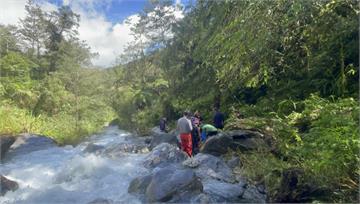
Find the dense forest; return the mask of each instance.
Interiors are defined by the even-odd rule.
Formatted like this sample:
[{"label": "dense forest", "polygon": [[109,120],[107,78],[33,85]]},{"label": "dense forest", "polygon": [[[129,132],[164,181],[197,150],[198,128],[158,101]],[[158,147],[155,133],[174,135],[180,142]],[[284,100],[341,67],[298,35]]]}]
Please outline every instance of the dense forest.
[{"label": "dense forest", "polygon": [[99,130],[108,122],[116,123],[122,128],[146,135],[150,127],[157,125],[160,117],[167,117],[171,127],[185,109],[199,110],[206,121],[211,123],[214,106],[226,114],[225,130],[238,129],[255,129],[270,137],[274,149],[272,154],[259,151],[251,154],[238,153],[242,160],[244,173],[255,182],[264,182],[270,193],[275,193],[279,183],[279,171],[290,168],[299,168],[305,171],[305,179],[332,191],[323,201],[354,202],[358,201],[359,153],[359,4],[354,0],[297,1],[293,0],[257,1],[250,0],[198,1],[183,8],[184,18],[177,18],[173,12],[173,1],[152,0],[139,15],[139,21],[131,28],[135,39],[118,59],[118,65],[107,69],[94,68],[89,60],[97,54],[92,53],[86,42],[79,40],[77,31],[80,17],[68,7],[60,7],[57,11],[45,12],[38,6],[30,1],[26,7],[27,16],[16,26],[0,25],[0,134],[15,134],[29,132],[46,135],[53,138],[61,144],[74,144],[84,137]]},{"label": "dense forest", "polygon": [[46,135],[51,137],[61,144],[68,143],[75,143],[85,136],[103,127],[105,123],[112,119],[113,115],[111,108],[107,103],[109,87],[108,72],[91,67],[90,60],[95,54],[90,52],[90,48],[83,42],[78,39],[79,15],[75,14],[69,7],[63,7],[49,13],[41,10],[39,6],[30,1],[26,6],[26,17],[22,19],[17,27],[9,25],[0,25],[0,93],[1,97],[0,116],[0,134],[17,134],[23,132],[31,132]]}]

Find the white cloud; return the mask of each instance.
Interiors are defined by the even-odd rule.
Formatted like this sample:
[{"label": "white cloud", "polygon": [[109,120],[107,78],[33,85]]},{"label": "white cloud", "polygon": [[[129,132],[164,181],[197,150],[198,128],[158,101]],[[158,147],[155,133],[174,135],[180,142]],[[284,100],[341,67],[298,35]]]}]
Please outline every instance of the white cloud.
[{"label": "white cloud", "polygon": [[[99,53],[99,57],[93,59],[94,65],[103,67],[113,65],[117,56],[122,53],[126,45],[133,39],[131,35],[130,26],[122,21],[114,24],[106,19],[104,15],[96,11],[95,6],[101,4],[111,5],[111,0],[99,1],[101,0],[63,0],[63,5],[68,5],[77,13],[81,15],[79,30],[79,38],[86,41],[94,52]],[[19,18],[25,17],[25,7],[27,0],[0,0],[0,24],[16,24],[19,22]],[[48,11],[56,10],[56,5],[50,3],[44,0],[40,0],[39,3],[43,10]],[[132,22],[134,22],[135,16],[130,16]]]},{"label": "white cloud", "polygon": [[25,15],[25,8],[26,0],[0,0],[0,24],[6,24],[4,25],[10,24],[14,24],[18,23],[19,19],[19,18],[23,18]]},{"label": "white cloud", "polygon": [[[104,67],[114,65],[116,59],[123,51],[127,44],[133,40],[130,29],[130,25],[123,22],[112,22],[107,19],[104,14],[99,12],[96,8],[100,6],[110,7],[112,0],[63,0],[63,5],[68,5],[75,11],[73,12],[80,14],[79,38],[87,42],[93,52],[97,52],[100,55],[92,61],[94,65]],[[25,15],[25,10],[24,8],[27,0],[0,0],[0,24],[15,24],[19,22],[19,18],[23,18]],[[52,4],[45,0],[37,0],[44,11],[51,11],[56,9],[56,5]],[[138,16],[135,15],[127,17],[133,25],[138,21]],[[178,19],[183,17],[182,11],[176,9],[171,11],[173,11]],[[180,4],[181,0],[177,0],[175,3]]]},{"label": "white cloud", "polygon": [[[0,0],[0,24],[5,24],[5,25],[9,24],[16,25],[19,21],[20,18],[24,18],[26,14],[25,7],[27,0]],[[37,2],[40,4],[41,8],[45,11],[51,11],[56,10],[56,6],[44,0],[38,0]]]},{"label": "white cloud", "polygon": [[85,40],[91,46],[92,50],[99,53],[99,57],[93,60],[94,65],[101,66],[106,66],[113,65],[117,56],[122,53],[127,44],[133,40],[133,37],[131,36],[130,25],[123,23],[125,22],[113,24],[101,16],[95,18],[82,15],[79,30],[80,39]]},{"label": "white cloud", "polygon": [[[116,59],[123,51],[127,44],[133,40],[130,29],[131,26],[123,22],[113,23],[106,19],[107,18],[103,14],[96,11],[95,6],[101,3],[107,2],[106,6],[111,3],[109,0],[104,1],[94,0],[70,0],[69,4],[74,11],[80,15],[79,38],[86,41],[90,46],[92,51],[97,53],[100,55],[92,61],[94,65],[104,67],[114,65]],[[135,16],[130,16],[129,19],[134,23]]]}]

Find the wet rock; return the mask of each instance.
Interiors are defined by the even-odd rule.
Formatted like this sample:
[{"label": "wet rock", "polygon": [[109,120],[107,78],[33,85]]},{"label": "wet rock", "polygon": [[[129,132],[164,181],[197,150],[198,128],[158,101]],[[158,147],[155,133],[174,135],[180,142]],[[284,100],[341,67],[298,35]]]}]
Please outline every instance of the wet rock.
[{"label": "wet rock", "polygon": [[100,198],[98,198],[94,200],[89,202],[88,204],[109,204],[113,203],[113,201],[108,199]]},{"label": "wet rock", "polygon": [[150,146],[152,139],[152,137],[146,137],[144,140],[145,145],[146,144],[149,144]]},{"label": "wet rock", "polygon": [[149,185],[152,179],[152,175],[147,175],[145,176],[140,177],[133,179],[130,183],[130,184],[128,188],[128,192],[130,193],[134,193],[145,194],[146,190],[146,189]]},{"label": "wet rock", "polygon": [[83,152],[88,153],[93,153],[98,154],[102,152],[102,151],[105,147],[101,145],[97,145],[92,143],[89,143],[85,148],[83,151]]},{"label": "wet rock", "polygon": [[207,179],[210,178],[220,180],[231,183],[235,183],[236,181],[234,174],[233,174],[231,169],[227,166],[225,162],[219,158],[212,155],[200,153],[195,156],[196,157],[190,158],[187,161],[183,162],[183,165],[194,169],[197,175],[198,176],[203,179]]},{"label": "wet rock", "polygon": [[176,147],[170,144],[166,143],[162,143],[154,148],[145,159],[143,163],[145,167],[150,168],[154,168],[163,164],[176,163],[182,162],[183,161],[189,157],[184,152],[180,150]]},{"label": "wet rock", "polygon": [[214,197],[209,195],[205,193],[202,193],[198,195],[191,199],[190,203],[208,204],[211,203],[217,203],[217,201]]},{"label": "wet rock", "polygon": [[216,180],[208,180],[203,182],[204,188],[204,192],[209,195],[211,195],[212,200],[214,200],[217,202],[238,202],[241,200],[242,196],[244,193],[246,188],[246,184],[244,183],[239,183],[233,184],[222,182],[220,182]]},{"label": "wet rock", "polygon": [[191,169],[181,169],[170,166],[165,168],[159,169],[148,175],[136,178],[132,180],[129,186],[128,191],[130,193],[135,193],[144,196],[145,202],[183,202],[188,203],[193,198],[203,192],[203,187],[201,181]]},{"label": "wet rock", "polygon": [[240,158],[235,156],[233,156],[228,162],[227,160],[227,165],[231,168],[233,169],[234,168],[239,166],[240,164]]},{"label": "wet rock", "polygon": [[11,146],[15,141],[15,137],[11,136],[6,136],[2,135],[1,137],[0,135],[0,159],[2,159],[6,156],[5,155]]},{"label": "wet rock", "polygon": [[202,193],[203,189],[202,183],[192,170],[188,169],[181,170],[179,169],[175,170],[171,169],[162,169],[156,172],[155,172],[149,185],[146,190],[146,200],[149,202],[189,202],[191,198],[195,195]]},{"label": "wet rock", "polygon": [[218,135],[210,137],[202,146],[200,150],[201,153],[211,154],[215,156],[219,156],[223,154],[227,153],[228,149],[232,146],[232,138],[227,135],[223,133],[218,134]]},{"label": "wet rock", "polygon": [[161,131],[159,127],[157,126],[155,127],[154,127],[150,130],[150,134],[154,135],[163,134],[166,132]]},{"label": "wet rock", "polygon": [[108,148],[104,151],[104,153],[109,154],[116,154],[116,152],[127,153],[147,153],[149,152],[148,147],[144,144],[132,144],[122,143],[124,144],[119,144],[113,145]]},{"label": "wet rock", "polygon": [[161,133],[154,134],[150,144],[150,149],[151,149],[162,143],[167,143],[172,144],[176,146],[178,146],[178,139],[177,139],[175,134],[161,132]]},{"label": "wet rock", "polygon": [[18,189],[19,187],[18,183],[9,179],[8,179],[5,177],[1,175],[0,176],[0,192],[1,196],[2,196],[6,194],[6,192],[10,191],[14,191]]},{"label": "wet rock", "polygon": [[256,187],[252,185],[248,185],[240,199],[239,198],[238,202],[253,203],[265,203],[266,201],[266,194],[263,193],[258,190],[257,187]]},{"label": "wet rock", "polygon": [[260,185],[258,185],[256,186],[258,191],[263,194],[266,194],[266,189],[264,185],[262,184]]},{"label": "wet rock", "polygon": [[15,141],[11,146],[8,152],[8,156],[11,157],[15,155],[20,155],[30,153],[28,152],[43,150],[52,147],[56,146],[56,142],[52,139],[48,137],[40,135],[28,134],[22,134],[18,136],[17,136]]}]

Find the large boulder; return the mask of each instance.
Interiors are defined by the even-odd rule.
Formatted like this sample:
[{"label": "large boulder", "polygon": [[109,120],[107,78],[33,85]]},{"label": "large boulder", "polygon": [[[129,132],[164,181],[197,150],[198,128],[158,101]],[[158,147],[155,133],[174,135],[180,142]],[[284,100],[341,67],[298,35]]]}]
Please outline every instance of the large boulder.
[{"label": "large boulder", "polygon": [[17,155],[21,155],[29,153],[29,152],[43,150],[52,147],[56,146],[56,142],[52,139],[48,137],[40,135],[30,134],[22,134],[18,136],[17,136],[15,141],[11,146],[8,152],[8,156],[11,157]]},{"label": "large boulder", "polygon": [[129,186],[128,191],[130,193],[135,193],[141,196],[142,195],[146,202],[190,202],[191,199],[203,192],[203,187],[201,181],[191,169],[182,169],[170,167],[160,169],[148,175],[139,177],[132,180]]},{"label": "large boulder", "polygon": [[259,191],[259,189],[255,186],[251,185],[247,185],[245,190],[241,197],[238,201],[238,202],[245,203],[265,203],[266,201],[266,194],[263,192]]},{"label": "large boulder", "polygon": [[189,167],[194,169],[198,177],[202,178],[203,179],[214,179],[219,180],[230,183],[235,183],[236,179],[232,171],[223,160],[219,158],[212,155],[200,153],[195,156],[196,157],[190,158],[182,163],[184,166]]},{"label": "large boulder", "polygon": [[176,147],[170,144],[166,143],[162,143],[154,148],[148,155],[145,159],[143,163],[145,167],[150,168],[154,168],[160,166],[165,166],[171,163],[175,164],[183,161],[189,157],[184,152],[180,150]]},{"label": "large boulder", "polygon": [[11,146],[15,141],[15,137],[11,136],[7,136],[1,135],[0,138],[0,159],[3,159],[5,155]]},{"label": "large boulder", "polygon": [[6,192],[10,191],[14,191],[18,189],[19,187],[18,183],[14,181],[10,180],[5,177],[1,175],[0,176],[0,195],[2,196],[6,194]]},{"label": "large boulder", "polygon": [[172,144],[176,146],[178,146],[178,139],[177,139],[175,134],[169,133],[165,133],[161,132],[163,133],[153,134],[153,137],[150,143],[150,149],[151,149],[162,143],[167,143]]},{"label": "large boulder", "polygon": [[215,156],[219,156],[223,154],[227,153],[228,149],[232,146],[232,142],[233,142],[232,138],[227,135],[223,133],[221,133],[219,134],[211,137],[207,139],[207,140],[202,146],[200,150],[201,153],[211,154]]},{"label": "large boulder", "polygon": [[264,135],[258,132],[249,130],[232,130],[234,131],[222,132],[215,136],[209,138],[201,147],[200,152],[214,155],[215,156],[219,156],[227,153],[229,149],[236,150],[246,151],[255,150],[270,151],[271,141],[266,139]]},{"label": "large boulder", "polygon": [[259,150],[270,150],[270,146],[269,141],[267,141],[265,137],[262,133],[254,131],[248,130],[235,130],[231,131],[225,133],[231,137],[233,141],[231,147],[233,149],[238,149],[242,151]]},{"label": "large boulder", "polygon": [[145,194],[146,190],[146,189],[149,185],[152,179],[152,175],[150,174],[151,175],[147,175],[139,177],[136,178],[131,181],[128,188],[128,192],[131,193]]},{"label": "large boulder", "polygon": [[240,183],[232,184],[219,181],[210,179],[203,182],[204,188],[204,193],[210,195],[212,199],[210,200],[214,200],[217,202],[239,202],[241,199],[246,189],[246,183]]}]

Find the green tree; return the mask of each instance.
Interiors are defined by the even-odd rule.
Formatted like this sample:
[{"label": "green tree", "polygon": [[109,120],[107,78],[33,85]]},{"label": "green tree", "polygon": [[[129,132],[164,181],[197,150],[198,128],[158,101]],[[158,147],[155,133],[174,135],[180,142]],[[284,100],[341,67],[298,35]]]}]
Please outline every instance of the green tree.
[{"label": "green tree", "polygon": [[46,30],[48,35],[48,39],[46,43],[47,53],[46,52],[49,62],[49,72],[55,72],[58,68],[58,60],[59,56],[58,52],[60,48],[61,43],[66,39],[65,35],[69,39],[76,38],[78,33],[77,29],[79,25],[79,20],[80,16],[72,11],[70,7],[66,6],[62,6],[56,11],[49,12],[46,16]]},{"label": "green tree", "polygon": [[20,27],[19,31],[21,35],[21,38],[26,42],[30,56],[34,56],[34,54],[38,60],[40,57],[40,53],[42,48],[44,48],[44,42],[46,37],[45,28],[45,15],[43,11],[41,9],[39,5],[35,4],[33,0],[28,0],[28,1],[25,7],[26,12],[26,16],[24,19],[20,19]]},{"label": "green tree", "polygon": [[8,53],[12,51],[20,51],[20,44],[21,40],[18,39],[16,35],[16,27],[12,26],[5,26],[0,24],[0,57],[2,57],[4,56]]}]

